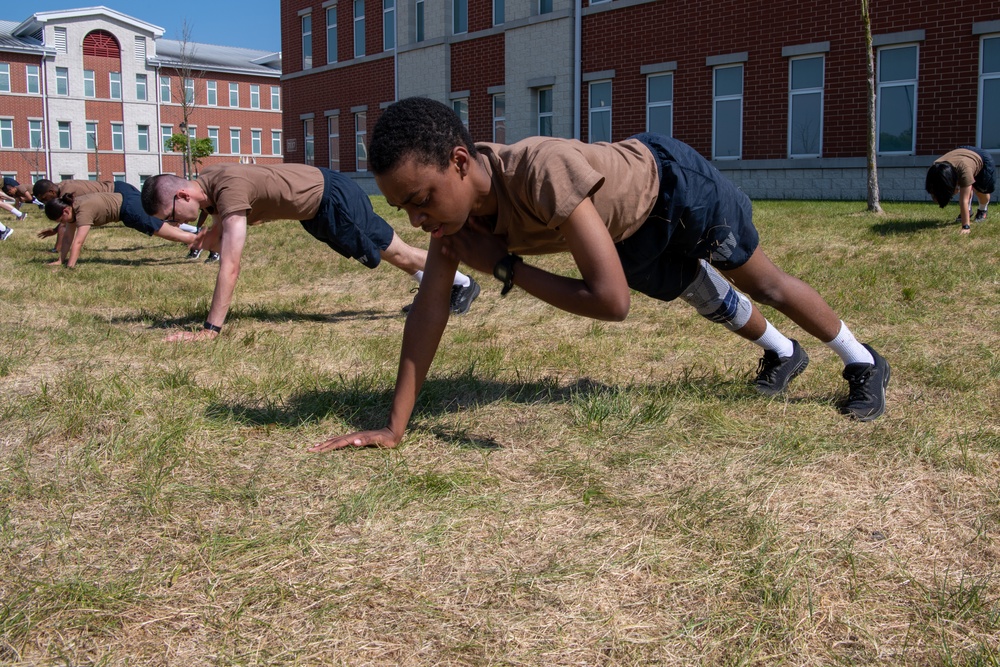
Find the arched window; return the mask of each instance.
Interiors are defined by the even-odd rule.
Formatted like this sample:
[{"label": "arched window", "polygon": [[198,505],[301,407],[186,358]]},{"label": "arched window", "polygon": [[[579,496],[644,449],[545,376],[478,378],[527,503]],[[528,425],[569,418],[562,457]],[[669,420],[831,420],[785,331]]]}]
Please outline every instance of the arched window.
[{"label": "arched window", "polygon": [[102,30],[96,30],[87,34],[83,41],[83,55],[96,56],[120,59],[120,47],[115,37],[109,32]]}]

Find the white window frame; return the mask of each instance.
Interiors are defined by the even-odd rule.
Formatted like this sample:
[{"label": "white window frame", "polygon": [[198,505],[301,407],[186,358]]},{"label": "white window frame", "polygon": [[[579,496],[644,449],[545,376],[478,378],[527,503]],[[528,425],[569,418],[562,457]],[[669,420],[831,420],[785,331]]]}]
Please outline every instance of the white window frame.
[{"label": "white window frame", "polygon": [[327,117],[328,121],[328,153],[329,169],[336,171],[340,171],[341,163],[340,153],[339,114],[333,114]]},{"label": "white window frame", "polygon": [[72,125],[70,121],[57,121],[57,129],[58,147],[62,149],[72,150]]},{"label": "white window frame", "polygon": [[303,119],[303,134],[304,140],[303,144],[304,156],[304,164],[312,166],[315,164],[315,130],[313,118]]},{"label": "white window frame", "polygon": [[96,150],[98,145],[98,121],[85,121],[85,148],[89,151]]},{"label": "white window frame", "polygon": [[[551,86],[537,88],[535,104],[536,118],[536,134],[539,136],[554,136],[554,122],[555,118],[554,109],[554,88]],[[549,107],[547,111],[543,109],[543,100],[548,96]],[[543,133],[543,122],[548,120],[548,134]]]},{"label": "white window frame", "polygon": [[9,63],[0,63],[0,93],[8,93],[12,92],[11,87],[10,67]]},{"label": "white window frame", "polygon": [[241,151],[241,128],[229,127],[230,139],[230,154],[235,155],[239,155]]},{"label": "white window frame", "polygon": [[219,153],[219,127],[207,127],[207,136],[209,140],[212,145],[214,155]]},{"label": "white window frame", "polygon": [[[150,140],[149,125],[137,125],[137,150],[141,152],[148,152],[150,149]],[[145,148],[143,145],[145,142]]]},{"label": "white window frame", "polygon": [[42,149],[44,140],[43,121],[36,119],[28,119],[29,141],[29,149]]},{"label": "white window frame", "polygon": [[[877,49],[876,58],[876,141],[877,155],[911,155],[915,153],[917,126],[918,88],[920,57],[920,47],[918,43],[903,43],[883,46]],[[896,88],[903,88],[912,86],[912,105],[910,120],[912,130],[911,145],[907,150],[884,151],[881,146],[882,106],[886,101],[884,91]],[[915,77],[911,79],[900,79],[883,83],[881,79],[881,70],[882,58],[885,53],[904,49],[914,49],[914,67]]]},{"label": "white window frame", "polygon": [[26,66],[26,92],[29,94],[40,94],[40,68],[38,65],[28,64]]},{"label": "white window frame", "polygon": [[452,34],[456,35],[468,33],[469,9],[469,0],[451,0],[452,16]]},{"label": "white window frame", "polygon": [[191,106],[195,104],[196,95],[195,90],[195,81],[191,78],[186,78],[183,80],[184,90],[184,97],[186,105]]},{"label": "white window frame", "polygon": [[[647,75],[646,80],[646,123],[645,127],[647,132],[657,132],[666,136],[673,137],[673,111],[675,83],[673,72],[658,72]],[[650,101],[650,82],[655,79],[669,79],[671,84],[671,92],[669,100],[664,100]],[[651,119],[653,109],[667,109],[669,113],[669,127],[666,132],[661,132],[660,130],[652,128]]]},{"label": "white window frame", "polygon": [[425,40],[425,11],[424,0],[415,0],[414,11],[415,16],[414,23],[414,41],[418,43]]},{"label": "white window frame", "polygon": [[228,84],[229,104],[229,108],[239,108],[240,103],[239,100],[239,86],[238,82],[231,82]]},{"label": "white window frame", "polygon": [[[597,141],[605,140],[611,142],[613,134],[613,99],[614,89],[612,79],[600,79],[588,83],[588,143],[593,143]],[[606,114],[607,118],[607,125],[609,136],[605,139],[595,139],[594,133],[595,121],[595,117],[602,116]],[[607,84],[611,91],[609,98],[609,102],[605,105],[595,105],[594,87]]]},{"label": "white window frame", "polygon": [[363,111],[355,113],[355,153],[356,163],[355,167],[357,172],[367,172],[368,168],[367,139],[367,112]]},{"label": "white window frame", "polygon": [[302,69],[307,70],[313,67],[312,23],[311,12],[302,15],[300,24],[301,30],[302,64]]},{"label": "white window frame", "polygon": [[[984,150],[1000,154],[1000,118],[997,117],[997,108],[987,109],[986,103],[987,85],[991,86],[989,91],[1000,98],[1000,70],[986,72],[986,51],[988,43],[991,48],[996,48],[1000,53],[1000,33],[982,35],[980,42],[979,57],[979,92],[977,108],[977,145]],[[992,125],[988,128],[983,126],[988,115],[992,120]],[[986,140],[995,138],[995,143],[986,144]]]},{"label": "white window frame", "polygon": [[451,101],[452,108],[459,117],[466,129],[469,129],[469,98],[465,97],[460,98],[456,98]]},{"label": "white window frame", "polygon": [[493,25],[496,26],[504,24],[505,20],[506,0],[493,0],[493,8],[492,17]]},{"label": "white window frame", "polygon": [[270,102],[272,110],[280,110],[281,106],[280,99],[280,86],[270,86]]},{"label": "white window frame", "polygon": [[[742,158],[743,119],[744,111],[745,67],[743,62],[715,66],[712,71],[712,90],[713,94],[712,117],[712,160],[738,160]],[[720,155],[718,151],[718,135],[720,128],[718,117],[718,107],[720,103],[731,102],[739,102],[739,115],[738,138],[737,142],[738,150],[736,155]],[[717,74],[721,71],[727,69],[736,69],[740,69],[740,92],[736,94],[717,94]]]},{"label": "white window frame", "polygon": [[148,101],[148,76],[144,73],[136,73],[136,97],[137,101]]},{"label": "white window frame", "polygon": [[83,72],[84,98],[96,98],[96,75],[95,70],[84,69]]},{"label": "white window frame", "polygon": [[552,12],[554,8],[553,6],[554,4],[553,0],[538,0],[537,9],[539,15],[547,14]]},{"label": "white window frame", "polygon": [[112,151],[124,151],[124,123],[110,123],[112,142]]},{"label": "white window frame", "polygon": [[[814,158],[822,156],[825,94],[825,55],[821,53],[816,53],[789,58],[789,85],[788,120],[787,153],[790,158]],[[793,153],[793,133],[795,126],[794,101],[797,96],[819,96],[819,108],[817,150],[813,152],[801,153]],[[793,88],[793,74],[795,63],[815,59],[820,60],[820,86]]]},{"label": "white window frame", "polygon": [[160,75],[159,80],[159,94],[161,103],[165,103],[167,104],[171,103],[171,81],[169,76]]},{"label": "white window frame", "polygon": [[[69,69],[65,67],[59,67],[55,67],[56,95],[61,96],[69,96]],[[62,92],[60,92],[60,87],[62,87]]]},{"label": "white window frame", "polygon": [[262,155],[262,130],[258,129],[251,129],[251,155]]},{"label": "white window frame", "polygon": [[14,145],[14,118],[0,118],[0,148],[9,149],[13,149]]},{"label": "white window frame", "polygon": [[122,81],[121,72],[113,72],[109,72],[109,99],[116,100],[122,100]]},{"label": "white window frame", "polygon": [[213,80],[206,81],[206,106],[218,107],[218,90],[217,81]]},{"label": "white window frame", "polygon": [[271,130],[271,134],[272,154],[277,156],[282,154],[281,141],[281,130]]},{"label": "white window frame", "polygon": [[354,58],[364,57],[366,53],[365,32],[365,9],[364,0],[352,0],[353,20],[353,24]]},{"label": "white window frame", "polygon": [[[496,93],[491,97],[492,119],[492,127],[493,143],[506,144],[506,104],[505,93]],[[502,107],[498,113],[498,106]]]},{"label": "white window frame", "polygon": [[259,84],[250,84],[250,109],[260,109],[260,88]]},{"label": "white window frame", "polygon": [[173,134],[173,125],[160,125],[162,152],[167,153],[172,152],[172,147],[169,142]]},{"label": "white window frame", "polygon": [[396,0],[382,0],[383,8],[383,51],[389,51],[395,49],[396,45],[396,24],[395,20],[396,4]]},{"label": "white window frame", "polygon": [[326,9],[325,17],[326,21],[326,38],[327,64],[338,62],[338,57],[337,12],[338,4],[334,4]]}]

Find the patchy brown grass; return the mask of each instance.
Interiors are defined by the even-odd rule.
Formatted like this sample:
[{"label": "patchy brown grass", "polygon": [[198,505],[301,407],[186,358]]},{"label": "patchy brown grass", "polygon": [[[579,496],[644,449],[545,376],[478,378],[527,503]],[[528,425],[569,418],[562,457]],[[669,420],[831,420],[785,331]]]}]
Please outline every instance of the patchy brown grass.
[{"label": "patchy brown grass", "polygon": [[[758,202],[755,211],[765,248],[781,267],[817,286],[861,338],[877,347],[894,366],[887,415],[870,425],[848,422],[834,408],[844,389],[837,358],[775,313],[772,321],[804,343],[813,361],[783,400],[761,400],[745,386],[758,356],[752,346],[699,318],[681,303],[661,304],[637,295],[625,324],[598,323],[561,313],[516,291],[503,300],[490,277],[470,314],[452,320],[406,439],[398,450],[308,455],[304,447],[334,434],[382,424],[390,399],[410,281],[388,265],[371,272],[316,243],[292,221],[252,229],[232,315],[222,338],[208,345],[163,344],[168,329],[202,322],[217,270],[184,260],[185,249],[116,229],[94,232],[77,271],[51,271],[36,212],[0,250],[0,525],[0,664],[285,665],[830,665],[995,665],[1000,663],[1000,482],[1000,264],[995,220],[962,237],[935,206],[889,205],[886,217],[856,216],[861,204]],[[405,239],[421,245],[425,238],[393,219]],[[568,273],[565,258],[543,258],[544,266]]]}]

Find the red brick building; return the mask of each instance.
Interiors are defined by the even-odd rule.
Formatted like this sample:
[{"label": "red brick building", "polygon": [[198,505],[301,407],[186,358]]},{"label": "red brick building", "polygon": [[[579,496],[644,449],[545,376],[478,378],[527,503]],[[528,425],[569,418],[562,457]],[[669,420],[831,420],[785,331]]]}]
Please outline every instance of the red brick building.
[{"label": "red brick building", "polygon": [[103,7],[78,9],[37,13],[20,22],[0,21],[0,173],[28,183],[40,178],[126,180],[138,186],[149,176],[164,172],[184,174],[183,152],[178,152],[168,139],[176,133],[211,141],[215,150],[201,164],[236,161],[283,162],[281,94],[280,88],[281,54],[250,49],[165,40],[161,28]]},{"label": "red brick building", "polygon": [[[774,3],[728,0],[683,3],[670,0],[452,0],[425,5],[424,0],[282,0],[281,9],[287,160],[341,168],[367,185],[364,142],[381,109],[396,99],[421,94],[453,105],[477,140],[515,141],[528,135],[547,134],[591,140],[619,140],[648,129],[663,132],[689,143],[756,197],[864,198],[865,189],[867,59],[859,5],[839,3]],[[1000,153],[1000,6],[960,0],[943,9],[914,0],[874,2],[871,16],[876,58],[879,169],[885,199],[924,199],[922,175],[934,157],[964,143]]]}]

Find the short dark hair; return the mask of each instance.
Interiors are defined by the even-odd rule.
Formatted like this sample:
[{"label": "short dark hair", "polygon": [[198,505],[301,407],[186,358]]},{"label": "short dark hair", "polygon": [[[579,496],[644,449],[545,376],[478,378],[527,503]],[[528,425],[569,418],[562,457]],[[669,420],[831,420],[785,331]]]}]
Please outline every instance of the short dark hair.
[{"label": "short dark hair", "polygon": [[41,200],[42,196],[51,191],[55,191],[58,192],[58,188],[53,181],[46,179],[39,179],[33,184],[32,191],[33,197],[36,199]]},{"label": "short dark hair", "polygon": [[59,197],[52,199],[45,203],[44,211],[46,216],[53,221],[58,221],[66,208],[71,208],[75,199],[73,194],[68,193]]},{"label": "short dark hair", "polygon": [[925,181],[925,189],[939,205],[942,208],[946,207],[953,195],[956,185],[956,175],[953,166],[948,162],[936,162],[928,170]]},{"label": "short dark hair", "polygon": [[19,182],[12,178],[8,177],[3,177],[3,181],[2,188],[5,193],[11,195],[15,192],[17,187],[19,187]]},{"label": "short dark hair", "polygon": [[182,178],[171,174],[161,174],[147,179],[143,185],[140,196],[143,209],[148,215],[155,216],[163,206],[164,202],[172,198],[187,182]]},{"label": "short dark hair", "polygon": [[413,157],[421,163],[444,168],[448,166],[453,148],[460,146],[466,147],[472,155],[478,155],[470,133],[453,109],[442,103],[423,97],[409,97],[394,103],[385,110],[376,122],[369,146],[369,165],[375,175],[384,174],[393,169],[406,157]]}]

